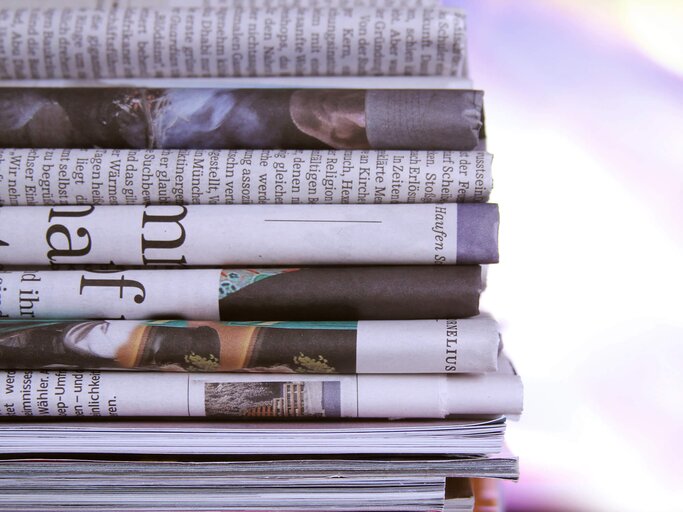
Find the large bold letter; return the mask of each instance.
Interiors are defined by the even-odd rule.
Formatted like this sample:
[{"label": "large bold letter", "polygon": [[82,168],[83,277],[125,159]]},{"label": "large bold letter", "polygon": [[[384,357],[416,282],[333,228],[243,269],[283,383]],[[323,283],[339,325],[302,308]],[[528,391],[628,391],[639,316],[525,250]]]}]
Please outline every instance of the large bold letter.
[{"label": "large bold letter", "polygon": [[80,293],[82,296],[84,288],[89,287],[114,287],[119,289],[119,297],[123,299],[123,290],[128,287],[137,288],[141,293],[135,295],[134,299],[135,303],[140,304],[144,301],[146,295],[144,286],[139,281],[126,279],[123,275],[118,279],[89,279],[84,276],[81,277]]},{"label": "large bold letter", "polygon": [[[69,231],[64,225],[55,225],[49,227],[46,234],[46,240],[51,249],[47,253],[47,257],[52,263],[55,257],[76,257],[88,254],[91,248],[91,239],[88,231],[84,228],[78,228],[76,233],[79,237],[87,239],[87,244],[83,247],[79,249],[74,249],[72,245],[72,239]],[[58,249],[53,245],[52,238],[54,234],[60,234],[64,235],[67,244],[67,248]]]},{"label": "large bold letter", "polygon": [[[183,206],[178,206],[183,210],[176,215],[149,215],[146,210],[143,214],[142,226],[143,230],[148,223],[175,223],[180,230],[179,235],[176,239],[170,240],[151,240],[145,237],[144,232],[141,238],[141,242],[143,262],[146,265],[151,264],[167,264],[171,263],[182,264],[186,263],[185,257],[183,256],[176,260],[149,258],[146,257],[145,252],[149,249],[174,249],[182,246],[186,237],[186,233],[184,227],[180,222],[187,214],[187,208]],[[163,208],[168,210],[168,206]]]}]

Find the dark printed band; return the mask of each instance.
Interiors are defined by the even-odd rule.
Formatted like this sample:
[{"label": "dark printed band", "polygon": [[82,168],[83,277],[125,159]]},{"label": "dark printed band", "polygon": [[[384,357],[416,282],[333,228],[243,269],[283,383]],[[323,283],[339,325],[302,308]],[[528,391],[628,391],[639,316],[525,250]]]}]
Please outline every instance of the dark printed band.
[{"label": "dark printed band", "polygon": [[267,278],[255,279],[249,284],[221,297],[219,303],[221,320],[333,320],[461,318],[478,315],[479,296],[482,289],[481,268],[476,265],[448,266],[314,267],[270,274]]},{"label": "dark printed band", "polygon": [[142,322],[109,320],[77,321],[17,321],[0,321],[0,367],[7,368],[139,369],[173,371],[235,371],[297,373],[354,373],[356,369],[356,322],[320,323],[254,322],[236,323],[219,322],[153,321]]},{"label": "dark printed band", "polygon": [[432,149],[461,150],[483,149],[483,111],[481,91],[457,90],[345,90],[323,89],[298,90],[278,89],[121,89],[114,88],[46,89],[6,89],[0,90],[0,143],[3,147],[64,148],[102,148],[217,149],[243,148]]}]

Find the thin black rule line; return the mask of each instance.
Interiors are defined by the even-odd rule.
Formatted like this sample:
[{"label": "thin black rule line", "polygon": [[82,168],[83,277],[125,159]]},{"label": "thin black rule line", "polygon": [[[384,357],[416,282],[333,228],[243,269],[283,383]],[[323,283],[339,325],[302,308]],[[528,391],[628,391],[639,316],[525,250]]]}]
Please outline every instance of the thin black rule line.
[{"label": "thin black rule line", "polygon": [[264,222],[280,222],[303,223],[355,223],[376,224],[380,224],[384,221],[378,220],[336,220],[314,219],[265,219]]}]

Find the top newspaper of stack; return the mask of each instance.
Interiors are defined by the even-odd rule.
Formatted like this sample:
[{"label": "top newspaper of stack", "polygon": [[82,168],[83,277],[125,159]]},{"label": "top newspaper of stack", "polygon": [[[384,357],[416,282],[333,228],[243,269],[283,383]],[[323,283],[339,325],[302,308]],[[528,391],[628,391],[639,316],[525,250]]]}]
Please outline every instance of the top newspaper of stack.
[{"label": "top newspaper of stack", "polygon": [[68,0],[55,7],[41,2],[10,0],[0,8],[0,79],[10,80],[39,79],[184,78],[282,76],[442,76],[467,78],[465,16],[460,9],[416,6],[416,2],[405,0],[348,0],[312,3],[293,0],[251,0],[230,2],[207,0],[130,0],[126,1]]}]

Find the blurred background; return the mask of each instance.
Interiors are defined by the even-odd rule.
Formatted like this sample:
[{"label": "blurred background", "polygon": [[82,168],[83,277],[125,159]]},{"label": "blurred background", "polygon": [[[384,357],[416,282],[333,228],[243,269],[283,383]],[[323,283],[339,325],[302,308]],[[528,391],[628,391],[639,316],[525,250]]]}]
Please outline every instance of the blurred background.
[{"label": "blurred background", "polygon": [[468,11],[471,72],[476,87],[486,90],[488,146],[494,156],[495,201],[501,204],[501,265],[491,267],[483,306],[502,322],[505,344],[525,382],[525,411],[520,422],[508,426],[509,448],[520,456],[522,479],[504,488],[508,511],[683,511],[683,187],[683,0],[450,0]]}]

